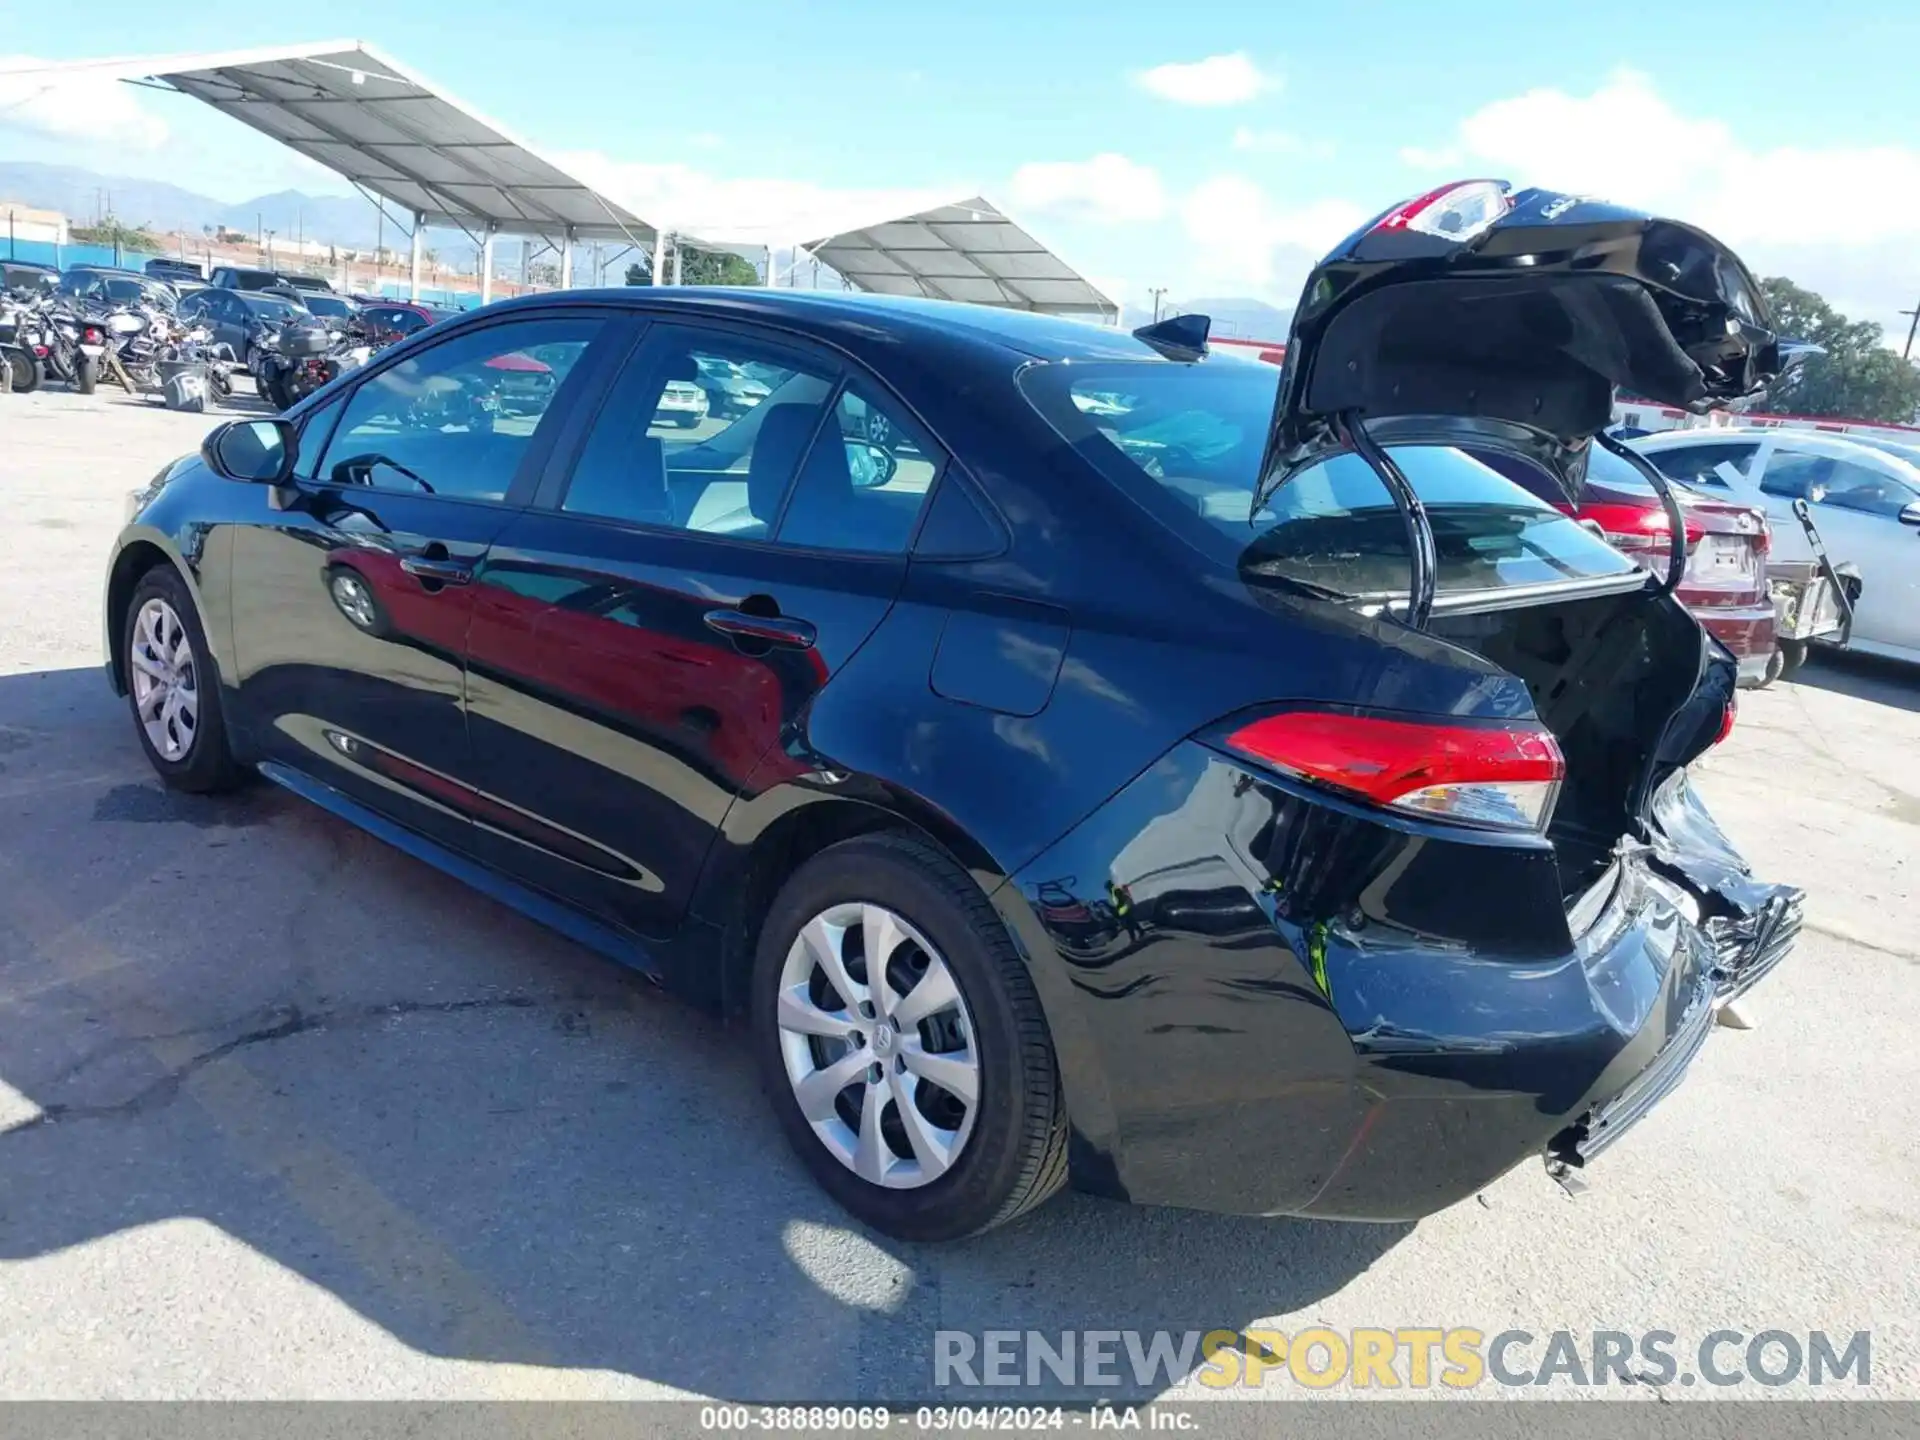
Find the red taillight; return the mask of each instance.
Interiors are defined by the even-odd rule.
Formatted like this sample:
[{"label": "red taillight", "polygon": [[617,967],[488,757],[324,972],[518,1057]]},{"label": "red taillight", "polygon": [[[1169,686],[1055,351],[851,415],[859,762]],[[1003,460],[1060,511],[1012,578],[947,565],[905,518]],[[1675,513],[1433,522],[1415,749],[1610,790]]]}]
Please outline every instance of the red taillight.
[{"label": "red taillight", "polygon": [[1716,746],[1725,741],[1730,735],[1735,725],[1737,714],[1737,697],[1730,695],[1727,701],[1719,728],[1712,744]]},{"label": "red taillight", "polygon": [[1267,716],[1240,727],[1227,738],[1227,746],[1282,772],[1336,788],[1372,802],[1431,818],[1484,827],[1534,830],[1545,826],[1566,767],[1554,736],[1537,725],[1417,721],[1298,710]]},{"label": "red taillight", "polygon": [[96,328],[88,327],[83,333],[83,342],[89,344],[102,344],[102,332]]}]

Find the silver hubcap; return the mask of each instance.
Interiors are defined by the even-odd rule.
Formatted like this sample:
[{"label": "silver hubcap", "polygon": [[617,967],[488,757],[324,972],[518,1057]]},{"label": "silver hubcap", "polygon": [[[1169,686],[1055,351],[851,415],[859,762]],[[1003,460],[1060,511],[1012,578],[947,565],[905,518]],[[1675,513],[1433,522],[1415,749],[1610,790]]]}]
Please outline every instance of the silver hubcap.
[{"label": "silver hubcap", "polygon": [[827,1150],[862,1179],[889,1188],[915,1188],[932,1182],[955,1164],[969,1138],[978,1106],[980,1071],[971,1016],[945,960],[913,926],[885,907],[853,901],[834,906],[804,925],[789,951],[780,978],[777,1020],[786,1072],[803,1115]]},{"label": "silver hubcap", "polygon": [[336,604],[351,622],[363,629],[371,629],[375,623],[375,614],[370,593],[364,583],[356,576],[341,574],[333,578],[330,589]]},{"label": "silver hubcap", "polygon": [[151,746],[165,760],[177,762],[189,755],[197,735],[198,702],[197,675],[190,641],[178,615],[166,601],[157,598],[148,600],[137,616],[129,660],[135,709]]}]

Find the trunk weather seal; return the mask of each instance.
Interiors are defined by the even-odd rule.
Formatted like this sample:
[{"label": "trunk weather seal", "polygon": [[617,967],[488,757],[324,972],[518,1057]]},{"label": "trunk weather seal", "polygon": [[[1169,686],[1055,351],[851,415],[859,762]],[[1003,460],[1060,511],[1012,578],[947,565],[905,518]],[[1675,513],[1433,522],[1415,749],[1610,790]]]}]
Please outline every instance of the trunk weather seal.
[{"label": "trunk weather seal", "polygon": [[1365,461],[1381,479],[1405,522],[1410,550],[1410,577],[1406,625],[1417,630],[1425,630],[1433,608],[1436,588],[1437,555],[1433,531],[1423,503],[1395,461],[1365,433],[1359,412],[1347,411],[1333,417],[1333,428],[1338,438]]},{"label": "trunk weather seal", "polygon": [[1594,435],[1595,442],[1630,465],[1645,478],[1662,501],[1669,527],[1669,565],[1660,592],[1663,596],[1674,594],[1684,576],[1687,562],[1687,539],[1683,514],[1667,478],[1646,458],[1602,430]]}]

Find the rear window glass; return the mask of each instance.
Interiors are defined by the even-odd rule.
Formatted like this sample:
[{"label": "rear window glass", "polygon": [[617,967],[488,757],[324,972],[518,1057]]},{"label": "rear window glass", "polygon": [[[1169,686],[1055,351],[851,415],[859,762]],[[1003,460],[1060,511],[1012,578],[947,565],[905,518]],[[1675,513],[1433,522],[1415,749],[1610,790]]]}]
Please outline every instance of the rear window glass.
[{"label": "rear window glass", "polygon": [[[1358,456],[1338,455],[1295,476],[1252,517],[1249,512],[1280,376],[1275,367],[1206,362],[1188,367],[1149,362],[1029,367],[1020,378],[1027,397],[1072,446],[1140,504],[1206,554],[1252,577],[1264,576],[1343,596],[1360,598],[1404,595],[1409,578],[1405,524],[1380,480]],[[1456,448],[1398,446],[1391,452],[1428,509],[1437,547],[1437,589],[1456,595],[1633,573],[1632,562],[1535,495]]]}]

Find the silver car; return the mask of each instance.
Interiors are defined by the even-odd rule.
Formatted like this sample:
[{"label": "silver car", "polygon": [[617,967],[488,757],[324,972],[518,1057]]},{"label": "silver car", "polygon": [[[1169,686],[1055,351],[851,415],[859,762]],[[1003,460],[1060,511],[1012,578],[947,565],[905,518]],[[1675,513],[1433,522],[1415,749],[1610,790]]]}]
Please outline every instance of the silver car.
[{"label": "silver car", "polygon": [[1786,429],[1719,429],[1668,432],[1632,442],[1670,479],[1763,506],[1771,522],[1774,560],[1810,560],[1812,551],[1792,510],[1794,499],[1807,499],[1829,557],[1857,564],[1865,585],[1856,609],[1851,649],[1920,663],[1920,444]]}]

